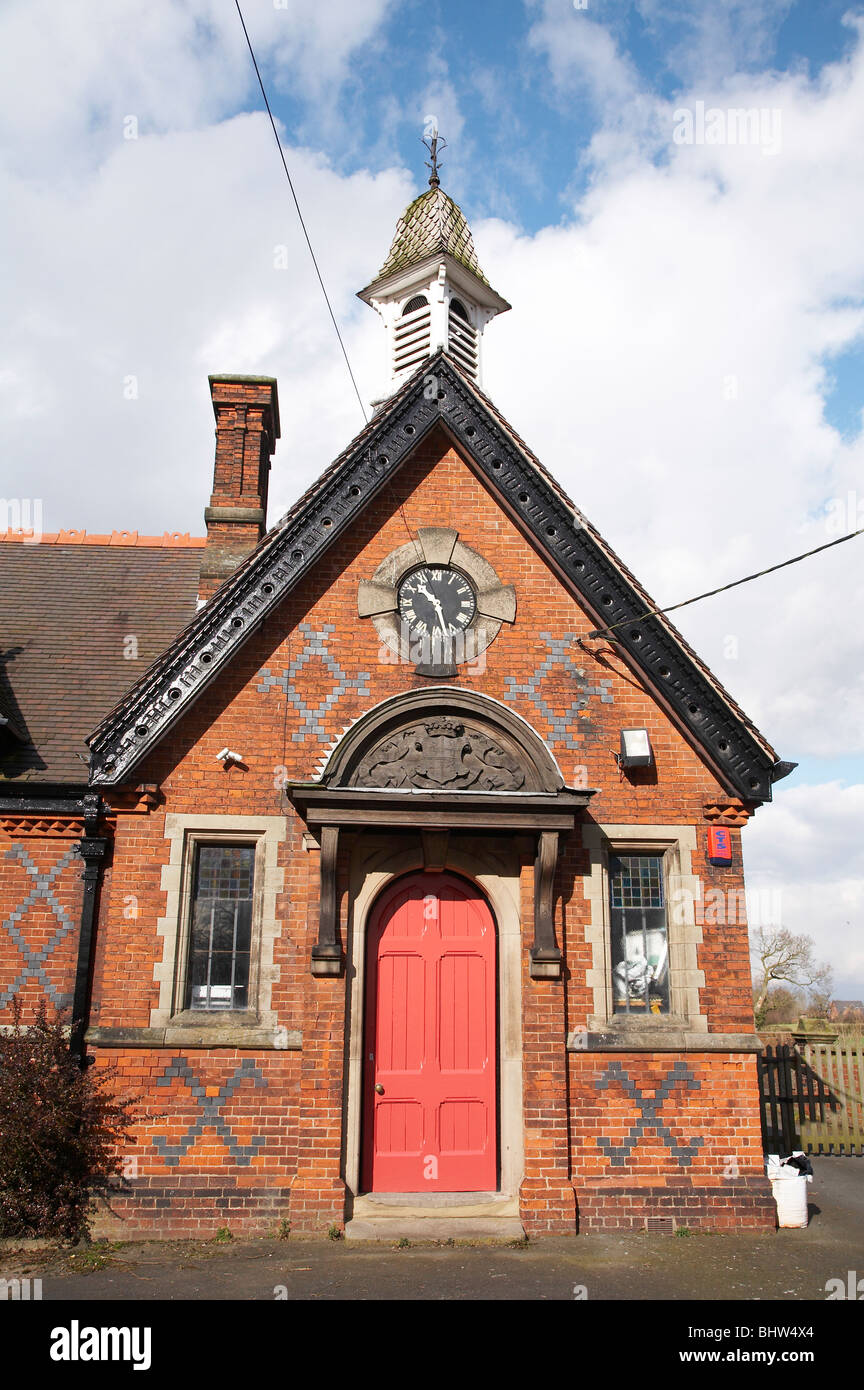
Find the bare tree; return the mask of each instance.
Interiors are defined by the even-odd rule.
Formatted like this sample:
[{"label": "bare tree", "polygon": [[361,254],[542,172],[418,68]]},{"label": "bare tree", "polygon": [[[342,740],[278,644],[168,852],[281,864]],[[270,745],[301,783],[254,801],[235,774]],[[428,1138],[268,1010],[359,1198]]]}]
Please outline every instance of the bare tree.
[{"label": "bare tree", "polygon": [[813,992],[817,996],[830,998],[832,966],[816,961],[814,943],[808,935],[791,933],[788,929],[775,926],[766,926],[758,928],[751,943],[751,952],[757,964],[754,1009],[757,1027],[762,1025],[766,1010],[766,1004],[773,984],[778,981]]},{"label": "bare tree", "polygon": [[826,973],[823,979],[819,980],[811,989],[810,994],[809,1006],[818,1018],[828,1018],[830,1014],[833,995],[833,981],[830,967],[825,966]]},{"label": "bare tree", "polygon": [[761,1026],[784,1024],[794,1024],[805,1007],[805,998],[799,991],[788,988],[781,983],[771,989],[762,1009]]}]

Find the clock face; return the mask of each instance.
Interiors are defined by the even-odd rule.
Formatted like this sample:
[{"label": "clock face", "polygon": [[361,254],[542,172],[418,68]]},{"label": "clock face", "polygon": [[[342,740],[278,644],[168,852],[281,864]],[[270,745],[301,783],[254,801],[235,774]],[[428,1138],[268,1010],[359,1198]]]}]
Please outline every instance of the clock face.
[{"label": "clock face", "polygon": [[401,583],[398,593],[398,607],[400,615],[411,631],[423,636],[433,637],[436,633],[451,638],[466,631],[476,613],[476,595],[469,581],[460,572],[448,567],[424,566],[411,571]]}]

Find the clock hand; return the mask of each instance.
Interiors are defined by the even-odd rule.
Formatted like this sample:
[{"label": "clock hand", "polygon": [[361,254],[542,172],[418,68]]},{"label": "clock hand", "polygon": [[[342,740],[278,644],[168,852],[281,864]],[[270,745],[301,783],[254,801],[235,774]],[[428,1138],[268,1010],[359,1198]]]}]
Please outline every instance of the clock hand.
[{"label": "clock hand", "polygon": [[445,624],[445,616],[438,595],[434,594],[427,588],[425,584],[417,584],[417,592],[428,599],[436,613],[438,613],[439,620],[442,625],[442,631],[447,631]]},{"label": "clock hand", "polygon": [[445,637],[449,635],[448,629],[446,625],[440,600],[435,596],[431,596],[431,600],[436,609],[441,627],[443,633]]},{"label": "clock hand", "polygon": [[425,585],[417,583],[417,591],[427,598],[436,610],[442,630],[445,636],[449,636],[449,631],[445,621],[440,601],[436,595],[431,592]]}]

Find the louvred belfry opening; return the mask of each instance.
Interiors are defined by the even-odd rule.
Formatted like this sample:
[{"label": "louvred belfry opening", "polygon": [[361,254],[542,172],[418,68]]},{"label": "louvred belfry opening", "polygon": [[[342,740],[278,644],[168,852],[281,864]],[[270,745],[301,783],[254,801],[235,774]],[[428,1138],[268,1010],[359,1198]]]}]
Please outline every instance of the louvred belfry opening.
[{"label": "louvred belfry opening", "polygon": [[422,295],[417,295],[408,300],[395,327],[393,345],[393,373],[400,373],[414,370],[430,353],[430,308],[428,299]]},{"label": "louvred belfry opening", "polygon": [[478,371],[478,336],[477,331],[470,322],[467,310],[460,300],[452,299],[450,305],[448,323],[448,349],[450,353],[466,372],[476,380]]},{"label": "louvred belfry opening", "polygon": [[382,895],[372,915],[368,937],[366,988],[363,1187],[372,1192],[493,1191],[497,1180],[496,1097],[496,932],[491,910],[479,890],[453,875],[426,873],[399,880]]}]

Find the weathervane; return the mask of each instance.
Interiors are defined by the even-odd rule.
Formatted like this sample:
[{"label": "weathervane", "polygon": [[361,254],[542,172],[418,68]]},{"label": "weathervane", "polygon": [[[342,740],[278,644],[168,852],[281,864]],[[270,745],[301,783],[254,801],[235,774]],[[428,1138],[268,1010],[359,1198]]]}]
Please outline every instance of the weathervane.
[{"label": "weathervane", "polygon": [[429,128],[430,139],[423,138],[423,142],[431,157],[431,162],[426,161],[426,165],[430,170],[429,185],[434,188],[440,187],[438,156],[438,151],[447,148],[447,142],[438,135],[437,124]]}]

